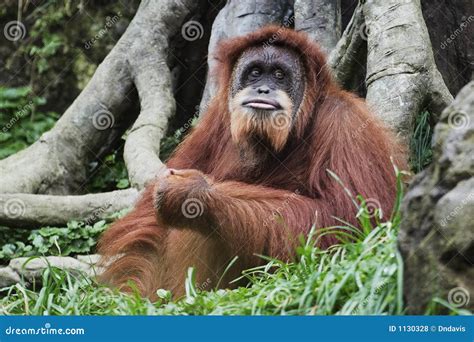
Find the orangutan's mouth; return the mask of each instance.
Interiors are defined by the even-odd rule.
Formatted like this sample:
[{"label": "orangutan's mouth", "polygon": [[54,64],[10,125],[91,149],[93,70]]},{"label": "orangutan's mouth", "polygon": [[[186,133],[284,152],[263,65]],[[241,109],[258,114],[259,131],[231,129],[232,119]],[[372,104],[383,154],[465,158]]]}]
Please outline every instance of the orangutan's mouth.
[{"label": "orangutan's mouth", "polygon": [[277,101],[273,100],[266,99],[260,98],[253,98],[255,99],[250,99],[243,102],[242,106],[256,109],[271,110],[275,110],[282,109],[282,107]]}]

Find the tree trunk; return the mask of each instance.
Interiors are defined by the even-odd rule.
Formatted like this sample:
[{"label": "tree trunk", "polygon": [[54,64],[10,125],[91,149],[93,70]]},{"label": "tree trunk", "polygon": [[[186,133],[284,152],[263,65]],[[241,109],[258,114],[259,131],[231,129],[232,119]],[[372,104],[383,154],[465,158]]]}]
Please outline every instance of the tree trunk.
[{"label": "tree trunk", "polygon": [[469,81],[474,79],[474,39],[474,2],[471,0],[422,0],[423,15],[427,24],[428,30],[432,44],[436,63],[449,89],[452,94],[457,94]]},{"label": "tree trunk", "polygon": [[305,31],[314,41],[318,42],[320,46],[326,53],[330,53],[333,48],[335,47],[341,36],[341,0],[296,0],[294,4],[295,18],[295,29],[299,31]]},{"label": "tree trunk", "polygon": [[[63,214],[63,222],[71,218],[82,219],[90,216],[99,207],[107,207],[111,196],[93,196],[94,205],[88,206],[89,198],[77,197],[64,199],[44,196],[30,197],[23,199],[23,195],[13,193],[38,193],[63,195],[80,193],[87,174],[88,165],[99,157],[102,152],[110,146],[109,142],[120,137],[128,126],[120,123],[134,121],[127,115],[131,96],[135,85],[140,98],[141,112],[128,135],[124,155],[132,185],[139,189],[148,181],[158,175],[163,165],[159,158],[159,143],[166,129],[168,118],[174,113],[175,105],[171,90],[170,73],[166,63],[169,38],[179,32],[182,22],[199,4],[193,1],[183,1],[178,4],[173,1],[142,1],[135,17],[122,37],[97,70],[94,76],[83,91],[57,123],[52,130],[44,134],[40,140],[28,148],[0,162],[0,193],[12,193],[13,198],[18,198],[25,208],[22,213],[40,213],[43,208],[51,208],[50,203],[71,203],[84,205],[83,211],[71,209],[71,214]],[[45,211],[37,222],[46,223],[48,215],[52,222],[59,223],[58,216],[54,211]],[[24,225],[18,217],[19,224],[12,224],[11,215],[4,211],[0,218],[0,225]],[[128,192],[114,209],[119,210],[134,204]],[[29,224],[32,220],[28,217],[25,222]]]},{"label": "tree trunk", "polygon": [[[283,0],[275,1],[247,1],[228,1],[224,6],[207,2],[143,1],[125,33],[98,69],[88,85],[66,112],[54,128],[29,148],[0,162],[0,170],[4,176],[0,180],[0,193],[8,194],[23,201],[28,213],[38,212],[50,203],[71,203],[76,207],[90,200],[82,195],[82,186],[86,179],[88,165],[110,148],[112,142],[120,138],[127,128],[133,123],[127,135],[124,156],[132,187],[138,191],[150,180],[159,175],[164,166],[159,157],[160,141],[167,129],[168,121],[177,112],[173,93],[183,88],[188,80],[180,76],[186,66],[181,59],[191,45],[184,43],[209,38],[208,54],[209,76],[214,66],[213,53],[219,41],[226,38],[241,35],[271,23],[305,31],[325,49],[331,52],[328,59],[336,78],[344,88],[364,94],[367,87],[367,99],[374,109],[406,139],[410,136],[414,119],[427,105],[433,111],[433,119],[452,98],[437,70],[419,1],[383,1],[320,0],[316,2]],[[51,223],[90,216],[97,207],[107,206],[111,196],[96,194],[91,200],[94,204],[83,212],[75,210],[66,211],[60,220],[56,214],[51,213]],[[216,86],[212,76],[208,77],[201,103],[202,110],[214,94]],[[213,23],[211,32],[204,32],[209,20],[203,8],[210,8],[214,13],[222,7]],[[36,197],[37,201],[29,197],[23,197],[23,193],[34,194],[81,195],[76,198]],[[140,115],[130,115],[130,105],[135,102],[136,94],[140,100]],[[129,205],[134,197],[125,192],[120,192],[123,199],[117,207]],[[16,218],[20,226],[34,222],[27,214],[24,220]],[[0,217],[0,221],[13,225],[11,217]],[[46,224],[47,215],[38,220],[37,224]],[[179,76],[173,78],[170,68]],[[198,33],[196,37],[186,35]],[[191,51],[202,51],[202,47]]]},{"label": "tree trunk", "polygon": [[368,48],[366,81],[367,89],[367,101],[385,122],[395,129],[408,142],[413,130],[414,119],[427,103],[433,115],[438,116],[445,107],[452,101],[452,97],[447,88],[436,66],[428,33],[422,14],[419,0],[401,1],[395,0],[385,1],[366,1],[363,7],[366,22],[362,34],[367,37]]},{"label": "tree trunk", "polygon": [[278,0],[280,1],[264,0],[256,1],[252,0],[234,1],[228,0],[225,6],[218,14],[212,26],[212,31],[208,51],[208,78],[204,89],[200,106],[200,113],[204,113],[211,98],[215,95],[217,88],[216,82],[212,76],[216,62],[215,61],[214,52],[219,42],[223,39],[239,36],[256,30],[268,24],[282,24],[288,27],[292,26],[293,19],[292,10],[289,0]]}]

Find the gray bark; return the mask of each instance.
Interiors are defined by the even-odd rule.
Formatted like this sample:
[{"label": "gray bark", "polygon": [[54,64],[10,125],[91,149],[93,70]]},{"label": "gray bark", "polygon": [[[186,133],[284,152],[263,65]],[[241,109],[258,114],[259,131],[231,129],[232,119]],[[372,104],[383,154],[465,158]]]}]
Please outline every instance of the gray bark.
[{"label": "gray bark", "polygon": [[127,113],[127,95],[130,91],[132,84],[128,72],[128,66],[124,57],[125,49],[123,43],[119,42],[100,66],[87,86],[50,131],[46,133],[35,143],[26,149],[5,159],[0,161],[0,193],[12,193],[16,192],[66,194],[77,190],[86,178],[89,163],[96,159],[104,144],[111,139],[111,135],[116,138],[122,134],[123,129],[113,129],[113,124],[122,120]]},{"label": "gray bark", "polygon": [[474,78],[474,38],[474,1],[470,0],[421,0],[422,5],[423,15],[425,19],[432,44],[436,63],[449,89],[452,94],[457,94],[464,85]]},{"label": "gray bark", "polygon": [[365,67],[366,57],[363,50],[364,50],[366,44],[361,34],[360,34],[365,22],[362,10],[362,6],[359,4],[354,11],[353,15],[337,45],[333,48],[328,58],[328,63],[332,68],[334,77],[343,88],[348,89],[353,88],[353,85],[356,75],[361,68]]},{"label": "gray bark", "polygon": [[111,140],[121,137],[126,126],[120,127],[120,122],[129,122],[128,97],[135,85],[140,97],[141,113],[129,133],[124,152],[124,156],[132,185],[139,189],[164,168],[159,158],[159,144],[167,125],[168,118],[174,113],[175,105],[171,90],[170,73],[166,63],[168,55],[168,39],[179,32],[182,22],[199,3],[192,1],[164,1],[158,2],[145,0],[141,3],[137,13],[124,34],[100,66],[87,86],[52,129],[43,135],[40,140],[28,148],[0,162],[0,193],[5,203],[19,204],[24,209],[17,217],[4,208],[0,215],[0,224],[11,226],[32,226],[52,224],[64,224],[70,219],[86,220],[99,208],[108,207],[104,212],[116,211],[133,204],[132,200],[137,193],[135,189],[110,193],[59,197],[26,194],[67,194],[80,192],[86,177],[89,163],[97,159]]},{"label": "gray bark", "polygon": [[296,0],[294,4],[295,20],[295,29],[298,31],[305,31],[314,41],[318,43],[322,50],[329,54],[331,50],[335,47],[339,40],[341,35],[341,0]]},{"label": "gray bark", "polygon": [[204,113],[210,100],[215,94],[217,90],[217,85],[212,75],[216,63],[214,55],[215,50],[219,42],[223,39],[240,36],[256,30],[269,24],[282,24],[289,27],[293,25],[293,18],[291,14],[291,5],[289,0],[282,0],[278,1],[266,0],[255,1],[255,0],[234,1],[228,0],[225,6],[218,14],[212,26],[211,39],[210,37],[208,52],[208,75],[200,106],[200,114]]},{"label": "gray bark", "polygon": [[412,132],[412,126],[415,118],[421,111],[424,104],[429,104],[432,112],[436,117],[452,101],[452,97],[447,88],[436,66],[428,33],[422,14],[419,0],[401,1],[395,0],[385,1],[365,1],[363,8],[366,22],[365,27],[361,34],[367,37],[368,48],[366,81],[367,89],[367,101],[381,118],[407,140]]},{"label": "gray bark", "polygon": [[168,39],[179,31],[184,20],[198,4],[194,1],[183,1],[179,7],[174,1],[167,1],[157,4],[152,1],[140,6],[139,11],[133,22],[136,28],[130,42],[130,52],[128,60],[132,70],[132,76],[140,98],[141,112],[129,133],[125,144],[124,157],[132,186],[141,188],[149,181],[157,176],[166,168],[159,158],[160,142],[166,132],[168,120],[175,112],[175,102],[172,92],[170,71],[167,64],[169,45]]},{"label": "gray bark", "polygon": [[86,177],[89,163],[95,160],[111,137],[120,137],[126,127],[113,129],[119,121],[129,121],[127,99],[134,83],[139,88],[142,111],[130,134],[130,140],[126,145],[125,157],[133,185],[141,186],[152,177],[162,164],[158,157],[160,139],[166,127],[167,120],[174,110],[174,100],[171,94],[169,71],[166,65],[167,50],[169,37],[177,33],[184,19],[199,4],[194,1],[182,1],[178,4],[173,0],[157,2],[145,0],[141,3],[136,15],[119,41],[96,71],[92,79],[51,131],[44,134],[40,140],[28,148],[0,162],[0,193],[38,193],[67,194],[79,191]]},{"label": "gray bark", "polygon": [[[168,119],[175,113],[175,101],[173,97],[170,71],[167,63],[170,47],[169,38],[178,35],[183,23],[196,9],[200,2],[184,1],[156,1],[144,0],[140,5],[135,17],[120,40],[101,65],[88,85],[59,121],[54,128],[29,148],[0,162],[0,192],[24,200],[20,193],[67,194],[78,193],[86,177],[88,165],[107,149],[111,142],[119,138],[134,117],[130,118],[128,105],[131,92],[136,88],[140,101],[141,112],[128,134],[124,151],[124,157],[132,186],[139,190],[165,168],[159,157],[160,141],[167,127]],[[381,117],[407,139],[411,132],[412,121],[426,104],[436,117],[452,99],[435,65],[429,38],[421,11],[419,0],[360,1],[340,40],[340,0],[296,1],[294,19],[291,0],[229,1],[215,19],[209,44],[208,64],[211,76],[215,63],[213,54],[219,40],[245,34],[272,23],[305,31],[331,53],[328,61],[333,69],[335,77],[344,88],[352,90],[367,62],[367,100]],[[38,212],[39,218],[35,221],[33,215],[28,214],[23,218],[16,218],[17,224],[0,213],[0,222],[23,226],[35,223],[43,225],[51,222],[66,222],[66,218],[85,219],[110,196],[95,194],[92,199],[82,196],[67,198],[38,196],[35,204],[34,194],[24,198],[32,213]],[[212,76],[208,77],[201,104],[201,111],[205,109],[210,98],[215,94],[216,86]],[[57,208],[47,204],[52,203],[63,208],[71,206],[72,210],[59,214]],[[119,206],[130,201],[127,194]],[[78,208],[85,205],[83,212]]]},{"label": "gray bark", "polygon": [[113,213],[132,206],[139,195],[137,189],[130,189],[113,191],[113,192],[73,196],[38,195],[28,194],[0,194],[0,226],[34,228],[51,225],[66,225],[70,220],[85,221],[91,223],[107,217]]}]

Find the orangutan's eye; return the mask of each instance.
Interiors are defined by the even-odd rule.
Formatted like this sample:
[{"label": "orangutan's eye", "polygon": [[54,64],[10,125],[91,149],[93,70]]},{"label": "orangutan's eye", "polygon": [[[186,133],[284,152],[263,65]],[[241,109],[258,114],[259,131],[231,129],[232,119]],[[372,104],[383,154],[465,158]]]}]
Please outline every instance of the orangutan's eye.
[{"label": "orangutan's eye", "polygon": [[275,70],[274,75],[276,79],[281,80],[285,77],[285,76],[284,72],[280,69],[276,69],[278,70]]},{"label": "orangutan's eye", "polygon": [[254,67],[251,71],[250,73],[252,77],[260,77],[262,73],[260,68],[256,67]]}]

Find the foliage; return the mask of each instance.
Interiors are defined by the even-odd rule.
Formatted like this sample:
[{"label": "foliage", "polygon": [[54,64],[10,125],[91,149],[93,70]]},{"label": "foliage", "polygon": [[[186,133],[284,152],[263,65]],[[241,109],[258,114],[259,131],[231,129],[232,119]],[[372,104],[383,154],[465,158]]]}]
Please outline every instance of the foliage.
[{"label": "foliage", "polygon": [[165,137],[161,140],[160,147],[160,156],[161,160],[166,160],[170,157],[172,153],[179,144],[185,137],[188,132],[194,127],[195,127],[199,120],[197,116],[194,116],[191,120],[187,122],[184,126],[178,129],[171,135]]},{"label": "foliage", "polygon": [[28,235],[26,243],[19,240],[14,241],[10,240],[9,243],[4,244],[0,253],[0,259],[11,259],[17,257],[25,257],[41,255],[67,255],[85,253],[91,252],[96,243],[97,237],[106,229],[105,221],[100,221],[92,226],[85,225],[82,223],[72,221],[65,227],[60,228],[56,227],[44,227],[40,229],[34,230]]},{"label": "foliage", "polygon": [[[47,269],[43,275],[43,286],[39,292],[17,284],[10,288],[7,296],[0,301],[0,305],[6,314],[95,314],[127,315],[132,314],[282,314],[286,315],[317,314],[403,314],[402,291],[402,263],[396,245],[397,228],[399,223],[399,204],[401,197],[401,181],[399,180],[399,195],[395,210],[390,221],[373,225],[375,220],[370,219],[370,212],[363,203],[359,215],[362,231],[348,225],[312,231],[306,240],[302,238],[295,262],[288,263],[265,257],[268,264],[243,272],[250,285],[232,290],[215,290],[205,291],[196,286],[194,270],[189,269],[186,284],[186,297],[173,299],[168,291],[160,289],[157,293],[160,299],[154,303],[135,294],[127,295],[97,284],[94,280],[84,276],[76,276],[54,268]],[[325,251],[315,247],[317,240],[327,233],[339,234],[341,243]]]},{"label": "foliage", "polygon": [[[295,261],[289,263],[261,256],[267,261],[266,265],[245,271],[241,277],[248,280],[248,286],[232,290],[210,289],[210,283],[200,287],[195,284],[195,271],[189,268],[185,285],[186,295],[181,298],[172,298],[171,293],[163,289],[156,291],[159,298],[155,303],[140,297],[137,293],[125,294],[96,283],[95,278],[71,273],[52,267],[44,270],[41,288],[29,288],[19,283],[3,290],[5,295],[0,301],[0,314],[56,315],[259,315],[372,314],[403,314],[402,288],[403,270],[402,260],[397,249],[397,232],[400,221],[400,204],[402,196],[401,174],[398,178],[398,195],[394,211],[389,222],[378,222],[377,212],[371,212],[362,199],[357,199],[361,207],[358,217],[362,229],[344,225],[311,231],[306,240],[302,238]],[[341,243],[326,250],[315,247],[319,238],[328,233],[338,234]],[[451,307],[441,299],[435,298],[427,313],[434,314],[439,313],[441,308],[450,310],[454,314],[469,314],[469,312]],[[76,223],[69,233],[63,230],[62,238],[69,238],[80,225]],[[91,229],[97,232],[105,229],[105,223],[101,222]],[[51,228],[36,236],[46,237],[57,228]],[[80,236],[86,246],[89,237]],[[61,248],[67,248],[66,242]]]},{"label": "foliage", "polygon": [[174,135],[167,136],[162,139],[160,143],[160,159],[163,160],[167,160],[175,149],[177,145],[181,142],[181,135],[180,135],[172,134]]},{"label": "foliage", "polygon": [[270,260],[267,265],[246,272],[245,275],[253,286],[232,291],[220,290],[200,293],[196,290],[189,290],[185,299],[177,303],[168,303],[162,308],[160,313],[173,314],[242,314],[249,315],[272,314],[305,315],[312,314],[402,314],[400,273],[401,269],[401,260],[396,249],[396,235],[393,227],[382,225],[353,244],[349,241],[328,250],[322,250],[313,247],[310,239],[298,249],[299,262],[289,264],[276,260]]},{"label": "foliage", "polygon": [[24,87],[10,88],[0,87],[0,160],[26,147],[36,141],[42,134],[53,126],[58,117],[57,113],[36,111],[38,106],[44,105],[45,101],[44,98],[33,95],[30,87]]},{"label": "foliage", "polygon": [[[68,223],[67,227],[45,227],[34,230],[28,230],[0,228],[0,260],[7,260],[15,257],[47,254],[48,255],[66,255],[92,252],[99,234],[106,228],[105,221],[96,222],[93,226],[73,221]],[[4,158],[21,150],[39,139],[42,133],[50,129],[58,118],[58,114],[50,112],[46,113],[36,111],[37,107],[45,104],[44,98],[32,96],[31,87],[8,88],[0,87],[0,123],[1,127],[0,136],[0,159]],[[89,187],[89,192],[107,191],[129,187],[127,172],[122,157],[122,151],[118,150],[105,157],[103,162],[99,167],[95,167]]]},{"label": "foliage", "polygon": [[[30,15],[35,19],[30,28],[29,33],[31,39],[24,45],[20,46],[19,52],[28,55],[32,60],[32,64],[35,70],[32,70],[32,75],[37,77],[50,79],[61,73],[66,61],[68,66],[72,60],[73,61],[77,55],[82,53],[80,45],[76,41],[77,37],[71,33],[67,24],[74,19],[74,15],[80,10],[79,6],[75,7],[71,1],[65,1],[49,0],[44,2],[41,6],[35,7]],[[91,35],[85,35],[86,38]]]},{"label": "foliage", "polygon": [[13,258],[20,257],[26,257],[44,255],[60,255],[64,256],[71,255],[89,253],[93,253],[98,238],[112,220],[124,215],[126,210],[111,215],[105,220],[99,221],[92,225],[81,222],[72,221],[68,223],[66,227],[44,227],[30,231],[26,230],[5,228],[0,228],[0,245],[3,245],[0,251],[0,260],[6,261]]},{"label": "foliage", "polygon": [[453,315],[473,315],[473,312],[470,312],[469,310],[454,306],[454,305],[443,299],[438,297],[434,297],[428,307],[426,313],[428,315],[434,315],[438,314],[443,311],[449,310],[449,312]]},{"label": "foliage", "polygon": [[[61,112],[73,101],[91,78],[98,65],[112,48],[123,32],[139,4],[140,0],[134,0],[124,3],[108,0],[96,2],[47,0],[34,3],[25,1],[19,14],[17,6],[3,6],[0,10],[0,18],[4,22],[20,19],[25,28],[25,37],[14,43],[7,41],[2,44],[3,49],[0,54],[4,61],[0,70],[11,76],[11,85],[29,84],[35,92],[48,99],[50,109]],[[106,26],[112,18],[113,25]],[[87,44],[93,40],[94,44]]]},{"label": "foliage", "polygon": [[91,167],[91,177],[88,182],[87,187],[87,191],[92,193],[110,191],[118,189],[124,189],[129,187],[128,173],[123,158],[123,143],[121,148],[115,150],[104,158],[104,159],[98,166],[96,162]]},{"label": "foliage", "polygon": [[186,297],[171,302],[169,292],[164,290],[158,292],[161,299],[154,304],[136,294],[130,295],[122,294],[99,285],[93,280],[84,276],[74,276],[58,269],[52,268],[44,272],[42,289],[38,292],[17,285],[11,288],[9,294],[0,303],[7,314],[79,314],[83,315],[96,314],[234,314],[240,315],[261,314],[398,314],[402,313],[401,290],[401,262],[396,249],[396,229],[388,223],[378,227],[370,234],[358,237],[355,243],[348,242],[325,251],[313,247],[314,240],[310,238],[298,248],[298,262],[287,264],[278,260],[268,259],[269,264],[244,272],[251,285],[233,290],[222,290],[200,291],[193,283],[194,273],[191,269],[188,274]]},{"label": "foliage", "polygon": [[[45,113],[36,109],[45,105],[45,98],[34,96],[30,87],[24,87],[10,88],[0,87],[0,159],[5,158],[25,148],[39,139],[42,134],[52,128],[59,117],[58,113],[50,112]],[[128,174],[123,159],[123,143],[122,147],[112,152],[104,158],[100,164],[94,163],[91,167],[91,178],[88,184],[87,191],[92,192],[111,191],[117,189],[123,189],[129,187]]]},{"label": "foliage", "polygon": [[[0,314],[53,315],[261,315],[374,314],[403,314],[402,291],[403,266],[396,247],[396,227],[387,221],[375,228],[372,232],[359,234],[353,242],[347,241],[326,251],[313,247],[311,238],[300,245],[297,262],[287,264],[278,260],[268,259],[268,264],[245,272],[250,285],[232,290],[220,290],[200,291],[194,283],[194,271],[190,268],[186,282],[186,297],[173,300],[167,290],[158,290],[159,301],[153,302],[140,297],[137,293],[125,294],[98,284],[95,280],[83,275],[75,275],[53,267],[44,270],[41,289],[28,288],[20,284],[4,289],[6,296],[0,299]],[[428,314],[435,314],[446,308],[453,314],[471,314],[467,311],[457,309],[435,298]]]},{"label": "foliage", "polygon": [[411,139],[410,146],[411,154],[410,163],[413,171],[417,173],[421,171],[431,163],[432,157],[432,150],[431,146],[432,134],[432,130],[429,121],[430,113],[426,111],[420,114],[416,119],[415,130]]}]

